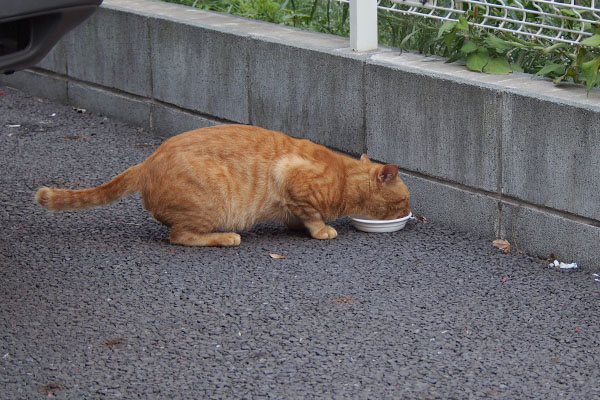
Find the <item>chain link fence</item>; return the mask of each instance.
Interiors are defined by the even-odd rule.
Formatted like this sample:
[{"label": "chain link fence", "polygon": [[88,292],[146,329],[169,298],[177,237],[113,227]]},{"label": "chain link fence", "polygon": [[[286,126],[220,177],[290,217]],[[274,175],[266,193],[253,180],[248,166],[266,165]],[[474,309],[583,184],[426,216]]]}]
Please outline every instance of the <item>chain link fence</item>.
[{"label": "chain link fence", "polygon": [[392,12],[419,16],[447,21],[457,20],[460,15],[470,13],[472,25],[493,30],[509,32],[516,34],[575,44],[592,35],[596,27],[600,27],[600,11],[596,0],[575,0],[565,1],[543,0],[532,0],[528,1],[520,0],[378,0],[378,7]]},{"label": "chain link fence", "polygon": [[[386,11],[447,21],[457,21],[459,16],[467,14],[471,15],[470,23],[475,26],[493,30],[509,32],[516,34],[574,44],[594,34],[594,29],[600,28],[600,0],[569,0],[565,1],[553,0],[401,0],[376,0],[378,8]],[[351,0],[337,0],[341,2],[351,3]]]}]

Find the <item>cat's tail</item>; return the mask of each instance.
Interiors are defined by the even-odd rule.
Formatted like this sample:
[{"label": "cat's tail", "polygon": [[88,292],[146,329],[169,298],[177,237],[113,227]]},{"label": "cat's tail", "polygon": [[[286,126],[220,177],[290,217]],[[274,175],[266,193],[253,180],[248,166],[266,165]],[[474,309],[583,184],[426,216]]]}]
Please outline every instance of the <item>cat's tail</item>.
[{"label": "cat's tail", "polygon": [[35,198],[38,204],[51,211],[58,211],[70,209],[79,209],[103,205],[107,204],[129,194],[139,190],[139,178],[141,167],[141,163],[129,168],[108,182],[96,187],[92,188],[74,190],[70,189],[60,189],[44,187],[40,188],[37,192]]}]

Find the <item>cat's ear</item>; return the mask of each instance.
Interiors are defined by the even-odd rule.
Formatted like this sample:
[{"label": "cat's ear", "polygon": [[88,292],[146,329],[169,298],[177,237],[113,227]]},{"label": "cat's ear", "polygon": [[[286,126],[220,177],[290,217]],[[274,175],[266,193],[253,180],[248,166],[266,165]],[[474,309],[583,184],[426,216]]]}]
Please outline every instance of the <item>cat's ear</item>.
[{"label": "cat's ear", "polygon": [[365,162],[371,162],[370,158],[366,155],[368,154],[363,153],[360,158],[360,161]]},{"label": "cat's ear", "polygon": [[380,182],[385,184],[393,180],[397,177],[398,173],[398,167],[392,164],[388,164],[383,166],[379,169],[377,177],[379,181]]}]

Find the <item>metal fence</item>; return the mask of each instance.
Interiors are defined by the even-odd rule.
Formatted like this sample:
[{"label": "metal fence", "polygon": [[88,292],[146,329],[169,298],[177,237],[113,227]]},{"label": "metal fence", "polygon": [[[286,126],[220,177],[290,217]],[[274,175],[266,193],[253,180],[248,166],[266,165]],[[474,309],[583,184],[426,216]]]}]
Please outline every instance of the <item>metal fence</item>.
[{"label": "metal fence", "polygon": [[[592,35],[596,27],[600,27],[600,0],[445,0],[372,0],[377,3],[376,7],[380,9],[398,13],[436,19],[446,21],[458,20],[459,16],[469,13],[471,24],[479,27],[534,37],[575,44]],[[351,7],[354,1],[371,3],[371,0],[340,0],[350,3]]]}]

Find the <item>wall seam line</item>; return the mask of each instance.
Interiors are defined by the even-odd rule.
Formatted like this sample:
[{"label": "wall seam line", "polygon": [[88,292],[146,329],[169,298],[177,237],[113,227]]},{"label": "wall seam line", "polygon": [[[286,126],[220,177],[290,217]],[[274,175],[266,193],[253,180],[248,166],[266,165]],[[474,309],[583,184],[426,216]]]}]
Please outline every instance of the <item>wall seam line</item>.
[{"label": "wall seam line", "polygon": [[521,199],[505,195],[500,196],[497,192],[473,187],[467,185],[437,177],[432,176],[419,172],[410,170],[403,168],[399,168],[399,173],[442,185],[471,194],[486,197],[500,202],[504,205],[511,205],[517,207],[522,207],[548,214],[575,222],[580,223],[594,227],[600,227],[600,221],[593,218],[583,216],[567,211],[560,210],[546,206],[531,203]]}]

